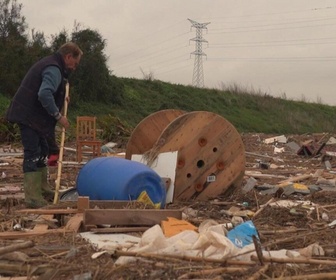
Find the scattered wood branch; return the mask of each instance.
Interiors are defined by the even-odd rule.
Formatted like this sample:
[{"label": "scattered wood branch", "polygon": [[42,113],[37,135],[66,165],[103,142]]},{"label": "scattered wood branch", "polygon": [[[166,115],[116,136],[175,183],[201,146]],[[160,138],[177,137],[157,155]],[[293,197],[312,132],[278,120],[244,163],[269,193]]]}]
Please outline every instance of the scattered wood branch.
[{"label": "scattered wood branch", "polygon": [[311,174],[304,174],[302,175],[294,176],[289,178],[286,180],[280,181],[279,184],[287,184],[287,183],[289,184],[295,182],[301,181],[307,179],[311,178],[314,176]]},{"label": "scattered wood branch", "polygon": [[34,242],[32,241],[25,241],[27,242],[18,243],[20,244],[15,244],[7,246],[0,248],[0,255],[1,255],[12,252],[23,249],[29,248],[34,246]]},{"label": "scattered wood branch", "polygon": [[246,279],[249,280],[258,280],[262,274],[266,273],[269,268],[269,264],[262,266],[258,271],[253,274],[248,278]]},{"label": "scattered wood branch", "polygon": [[36,266],[20,263],[17,264],[9,263],[1,261],[0,264],[0,271],[5,274],[18,273],[22,273],[30,275],[39,275],[44,273],[52,268],[51,265],[47,264],[40,265]]},{"label": "scattered wood branch", "polygon": [[252,237],[255,248],[256,253],[258,258],[258,262],[259,261],[261,265],[264,265],[263,259],[263,255],[261,246],[260,242],[256,236],[254,234]]},{"label": "scattered wood branch", "polygon": [[328,279],[332,280],[336,279],[336,273],[334,272],[330,272],[332,273],[321,273],[306,275],[300,275],[287,277],[273,278],[271,279],[276,280],[330,280]]},{"label": "scattered wood branch", "polygon": [[202,278],[206,276],[211,275],[226,273],[243,273],[247,271],[247,268],[233,267],[226,267],[224,268],[218,268],[203,270],[198,271],[194,272],[190,272],[182,275],[177,279],[190,279],[196,276],[201,276]]},{"label": "scattered wood branch", "polygon": [[293,235],[285,238],[279,239],[272,241],[269,242],[262,245],[266,248],[277,244],[286,242],[291,241],[297,239],[304,238],[310,235],[318,234],[318,232],[323,231],[327,228],[329,227],[327,226],[326,226],[319,228],[319,229],[308,232],[301,234]]},{"label": "scattered wood branch", "polygon": [[270,159],[274,159],[274,157],[266,155],[259,154],[250,152],[245,152],[246,155],[251,156],[261,157]]},{"label": "scattered wood branch", "polygon": [[321,221],[320,220],[319,208],[317,204],[316,207],[316,211],[317,221]]},{"label": "scattered wood branch", "polygon": [[297,228],[295,229],[286,229],[270,230],[258,230],[259,233],[265,235],[284,234],[282,233],[294,233],[303,231],[307,231],[309,229]]},{"label": "scattered wood branch", "polygon": [[259,203],[255,189],[253,189],[253,191],[256,203],[256,209],[260,210],[258,209],[260,209]]},{"label": "scattered wood branch", "polygon": [[[336,265],[336,261],[332,260],[323,260],[315,259],[309,258],[311,259],[299,258],[283,258],[265,257],[264,255],[263,260],[264,262],[279,263],[283,263],[287,264],[291,263],[300,264],[305,264],[324,265],[329,265],[334,266]],[[253,260],[258,260],[258,258],[257,257],[252,255],[251,258]]]},{"label": "scattered wood branch", "polygon": [[21,276],[19,277],[1,277],[1,280],[37,280],[37,279],[41,280],[40,278],[36,277],[31,277]]},{"label": "scattered wood branch", "polygon": [[275,201],[275,198],[272,198],[263,205],[261,205],[259,210],[255,212],[255,213],[252,218],[253,219],[263,211],[263,209],[271,203]]},{"label": "scattered wood branch", "polygon": [[245,173],[248,177],[249,176],[256,178],[277,178],[282,179],[280,178],[285,178],[287,179],[288,177],[282,175],[266,174],[250,171],[245,171]]},{"label": "scattered wood branch", "polygon": [[204,262],[217,263],[231,265],[251,266],[255,266],[257,264],[253,261],[242,261],[226,259],[205,258],[201,257],[196,257],[179,255],[165,254],[156,254],[144,253],[132,252],[128,252],[117,250],[114,254],[119,257],[122,256],[136,257],[143,258],[155,259],[168,260],[176,260],[174,261],[181,260],[199,262]]},{"label": "scattered wood branch", "polygon": [[210,203],[213,205],[219,205],[228,206],[236,204],[236,202],[231,202],[217,201],[211,201]]}]

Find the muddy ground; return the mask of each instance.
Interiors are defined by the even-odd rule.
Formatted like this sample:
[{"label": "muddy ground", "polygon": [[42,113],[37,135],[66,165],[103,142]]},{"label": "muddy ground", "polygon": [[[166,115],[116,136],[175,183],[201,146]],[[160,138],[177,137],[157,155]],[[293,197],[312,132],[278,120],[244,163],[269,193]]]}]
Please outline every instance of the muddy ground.
[{"label": "muddy ground", "polygon": [[[209,201],[192,201],[169,204],[165,208],[172,209],[192,208],[197,211],[197,217],[190,217],[189,221],[196,226],[206,219],[212,219],[220,223],[226,223],[231,221],[230,215],[225,214],[234,205],[242,211],[250,210],[254,214],[243,217],[244,221],[252,220],[259,233],[260,242],[255,247],[267,250],[297,250],[316,243],[323,250],[324,254],[307,256],[304,262],[292,264],[287,260],[276,260],[254,259],[252,264],[235,264],[229,261],[215,262],[209,260],[172,258],[152,255],[140,258],[136,262],[121,266],[115,266],[116,255],[105,254],[93,260],[92,256],[97,249],[75,233],[52,234],[48,233],[38,236],[0,239],[0,279],[78,279],[235,279],[336,279],[336,229],[328,224],[336,219],[336,188],[335,184],[336,159],[326,152],[336,151],[336,144],[322,145],[334,135],[321,134],[287,135],[287,143],[277,143],[265,144],[263,140],[277,135],[251,134],[242,134],[246,155],[246,175],[240,187]],[[0,232],[13,232],[15,227],[22,231],[35,227],[38,214],[23,214],[15,211],[24,208],[22,196],[18,191],[22,186],[20,146],[3,145],[0,161],[2,178],[0,182],[2,211],[0,215]],[[306,194],[299,191],[287,194],[280,188],[274,192],[265,192],[285,179],[309,174],[296,182],[308,186],[313,186]],[[69,164],[63,166],[61,184],[63,189],[74,186],[81,165]],[[287,207],[262,206],[270,202],[277,202],[287,200],[306,202],[312,207],[305,207],[301,204]],[[29,240],[33,241],[33,245],[25,249],[18,249],[10,254],[4,254],[1,249]],[[55,220],[48,229],[62,228],[71,215],[55,215]],[[74,145],[66,142],[67,149],[64,154],[64,160],[70,162],[75,161]],[[295,143],[300,147],[306,146],[308,149],[299,154],[289,143]],[[255,188],[247,189],[246,185],[251,177],[256,179]],[[50,168],[51,184],[57,169]],[[66,208],[66,202],[48,208]],[[283,148],[281,152],[274,154],[275,148],[279,149]],[[141,236],[142,231],[130,234]],[[314,154],[322,147],[318,154]]]}]

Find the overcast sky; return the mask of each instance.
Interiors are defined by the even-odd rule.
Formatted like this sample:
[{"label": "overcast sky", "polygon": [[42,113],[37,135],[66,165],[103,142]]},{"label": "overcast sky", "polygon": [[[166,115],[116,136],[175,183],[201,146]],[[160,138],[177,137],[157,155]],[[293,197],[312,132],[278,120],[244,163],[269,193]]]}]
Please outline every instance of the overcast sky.
[{"label": "overcast sky", "polygon": [[188,19],[201,23],[208,23],[202,33],[202,37],[206,42],[201,45],[204,53],[203,63],[204,85],[208,88],[222,89],[224,85],[230,87],[236,85],[250,91],[266,93],[277,97],[336,105],[336,0],[323,0],[93,0],[17,0],[23,4],[22,13],[26,18],[29,28],[44,32],[47,37],[53,34],[57,34],[65,28],[71,33],[75,21],[88,28],[98,31],[107,42],[106,54],[109,58],[108,65],[117,77],[133,77],[142,79],[144,74],[150,74],[156,79],[176,84],[192,85],[195,56],[191,54],[195,49],[195,42],[190,39],[196,38],[196,30]]}]

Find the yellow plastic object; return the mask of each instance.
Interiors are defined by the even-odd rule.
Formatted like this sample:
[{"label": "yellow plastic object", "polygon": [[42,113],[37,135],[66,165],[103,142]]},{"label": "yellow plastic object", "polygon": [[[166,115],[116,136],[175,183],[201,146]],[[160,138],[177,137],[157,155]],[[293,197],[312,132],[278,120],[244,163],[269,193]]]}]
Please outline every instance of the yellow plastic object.
[{"label": "yellow plastic object", "polygon": [[158,203],[154,203],[151,199],[147,192],[146,191],[142,191],[137,199],[137,201],[141,202],[145,204],[153,205],[155,209],[156,207],[157,209],[161,208],[161,204],[160,202]]},{"label": "yellow plastic object", "polygon": [[295,189],[304,190],[308,190],[308,187],[306,185],[297,183],[294,183],[293,186]]},{"label": "yellow plastic object", "polygon": [[284,188],[287,187],[292,186],[295,188],[293,189],[302,190],[307,190],[309,189],[306,185],[298,183],[282,183],[284,184],[280,184],[276,186]]}]

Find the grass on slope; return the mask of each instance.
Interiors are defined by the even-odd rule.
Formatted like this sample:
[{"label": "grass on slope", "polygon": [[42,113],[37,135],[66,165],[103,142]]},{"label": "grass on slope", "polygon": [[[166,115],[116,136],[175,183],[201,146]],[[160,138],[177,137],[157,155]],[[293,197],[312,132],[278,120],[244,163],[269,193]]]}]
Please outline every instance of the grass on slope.
[{"label": "grass on slope", "polygon": [[[101,129],[106,131],[105,136],[110,140],[121,134],[120,128],[124,137],[131,133],[132,129],[145,118],[155,112],[166,109],[180,109],[188,112],[195,111],[207,111],[215,113],[223,117],[233,124],[239,132],[282,133],[293,133],[297,134],[323,132],[335,132],[336,107],[327,105],[282,99],[273,97],[267,94],[245,92],[236,87],[232,90],[202,89],[189,86],[177,85],[164,82],[123,78],[118,78],[123,85],[122,92],[117,93],[122,95],[121,105],[95,102],[81,102],[77,104],[70,104],[68,108],[68,116],[71,122],[72,127],[68,132],[70,138],[74,131],[76,115],[97,115]],[[0,111],[3,117],[10,100],[0,94]],[[9,130],[3,118],[0,128],[0,137]]]}]

